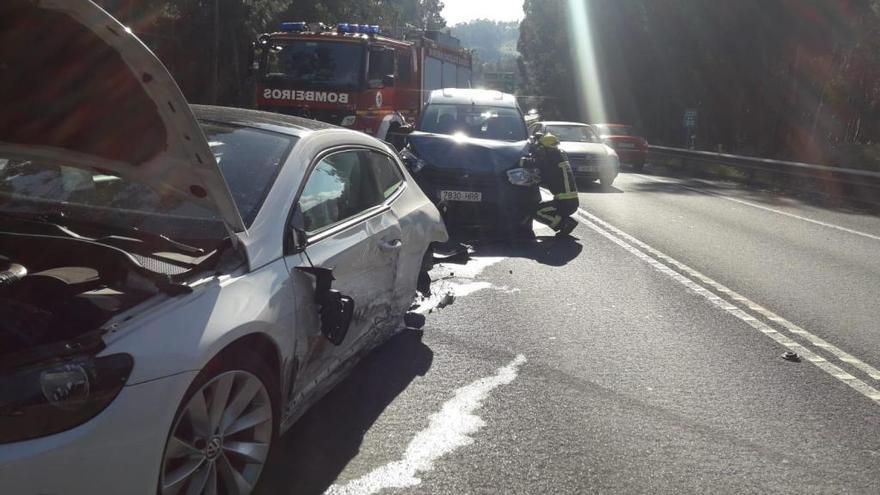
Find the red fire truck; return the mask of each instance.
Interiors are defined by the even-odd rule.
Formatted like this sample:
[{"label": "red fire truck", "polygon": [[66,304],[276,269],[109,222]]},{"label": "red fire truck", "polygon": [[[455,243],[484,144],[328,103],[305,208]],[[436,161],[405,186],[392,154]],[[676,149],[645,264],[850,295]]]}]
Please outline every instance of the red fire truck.
[{"label": "red fire truck", "polygon": [[359,130],[383,139],[390,127],[415,121],[430,90],[448,87],[461,88],[471,87],[472,59],[470,51],[460,47],[458,40],[443,32],[433,31],[410,33],[399,39],[384,36],[376,25],[340,24],[333,28],[320,23],[290,22],[283,23],[279,32],[260,35],[254,46],[252,66],[256,81],[255,104],[257,108],[275,112],[302,116]]}]

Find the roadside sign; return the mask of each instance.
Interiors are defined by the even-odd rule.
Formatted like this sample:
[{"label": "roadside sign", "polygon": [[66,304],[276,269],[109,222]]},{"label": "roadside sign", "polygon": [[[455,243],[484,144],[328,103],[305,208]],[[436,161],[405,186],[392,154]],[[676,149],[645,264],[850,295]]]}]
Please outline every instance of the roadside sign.
[{"label": "roadside sign", "polygon": [[697,109],[686,109],[684,113],[684,126],[689,128],[693,128],[697,127],[697,118],[698,114]]}]

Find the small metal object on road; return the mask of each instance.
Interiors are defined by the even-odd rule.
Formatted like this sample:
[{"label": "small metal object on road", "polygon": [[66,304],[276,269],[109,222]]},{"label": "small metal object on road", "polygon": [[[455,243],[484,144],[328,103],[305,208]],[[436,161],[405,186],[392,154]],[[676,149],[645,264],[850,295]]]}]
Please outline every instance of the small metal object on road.
[{"label": "small metal object on road", "polygon": [[452,292],[448,292],[448,293],[444,295],[440,302],[438,303],[437,307],[441,309],[453,304],[455,299],[455,297],[453,293]]},{"label": "small metal object on road", "polygon": [[795,362],[799,362],[801,361],[801,357],[796,353],[792,351],[785,351],[787,352],[783,353],[782,358],[788,361]]}]

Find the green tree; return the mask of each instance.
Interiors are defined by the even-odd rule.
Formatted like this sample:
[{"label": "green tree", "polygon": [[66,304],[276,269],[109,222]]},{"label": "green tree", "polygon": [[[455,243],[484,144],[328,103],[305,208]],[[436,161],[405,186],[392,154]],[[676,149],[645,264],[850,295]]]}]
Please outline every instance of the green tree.
[{"label": "green tree", "polygon": [[520,30],[521,69],[530,93],[537,96],[548,116],[587,119],[577,108],[577,60],[571,57],[571,47],[587,36],[592,37],[607,119],[641,125],[652,140],[675,145],[684,144],[683,111],[692,107],[699,110],[698,144],[705,148],[721,148],[736,152],[815,161],[832,161],[839,150],[854,144],[862,147],[880,140],[880,18],[877,0],[739,0],[735,2],[696,0],[584,0],[590,14],[587,31],[574,33],[568,30],[571,2],[560,0],[526,0],[526,16]]}]

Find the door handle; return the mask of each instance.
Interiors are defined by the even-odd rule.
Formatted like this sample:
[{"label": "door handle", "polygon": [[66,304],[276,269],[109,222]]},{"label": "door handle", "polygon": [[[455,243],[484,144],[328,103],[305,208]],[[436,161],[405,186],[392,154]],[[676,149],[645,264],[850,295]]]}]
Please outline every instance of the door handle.
[{"label": "door handle", "polygon": [[403,245],[402,240],[398,239],[388,241],[382,240],[378,242],[378,247],[379,245],[380,250],[387,252],[395,251],[400,249]]}]

